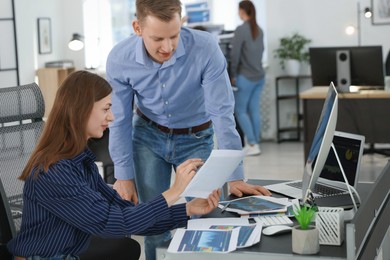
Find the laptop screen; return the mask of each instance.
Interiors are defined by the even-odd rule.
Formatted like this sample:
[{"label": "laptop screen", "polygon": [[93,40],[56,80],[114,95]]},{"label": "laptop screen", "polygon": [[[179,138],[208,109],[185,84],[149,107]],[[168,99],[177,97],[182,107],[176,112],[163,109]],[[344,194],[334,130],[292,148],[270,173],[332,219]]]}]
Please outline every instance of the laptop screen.
[{"label": "laptop screen", "polygon": [[[339,158],[347,178],[349,185],[353,186],[357,183],[360,160],[362,153],[364,142],[364,137],[362,136],[354,135],[346,133],[336,132],[333,139],[333,143],[336,149]],[[322,171],[320,177],[328,180],[344,182],[344,178],[343,177],[338,163],[335,156],[333,149],[330,149],[328,156]]]}]

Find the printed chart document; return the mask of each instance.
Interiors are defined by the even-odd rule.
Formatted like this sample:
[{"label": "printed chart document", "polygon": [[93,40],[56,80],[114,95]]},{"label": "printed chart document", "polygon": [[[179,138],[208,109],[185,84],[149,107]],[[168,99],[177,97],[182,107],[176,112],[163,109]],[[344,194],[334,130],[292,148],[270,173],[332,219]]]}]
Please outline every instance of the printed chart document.
[{"label": "printed chart document", "polygon": [[210,156],[203,165],[198,171],[185,190],[181,195],[183,197],[187,196],[188,197],[207,198],[213,190],[217,189],[222,187],[223,185],[238,166],[245,156],[245,152],[241,150],[213,150]]},{"label": "printed chart document", "polygon": [[231,230],[237,228],[239,229],[239,233],[237,243],[237,248],[249,247],[259,242],[261,237],[262,223],[253,224],[249,224],[248,219],[238,218],[202,218],[198,219],[192,219],[188,221],[187,228],[193,230],[204,230],[208,229],[227,230]]},{"label": "printed chart document", "polygon": [[288,200],[282,198],[282,199],[265,196],[250,196],[246,197],[240,198],[234,200],[228,201],[223,201],[219,203],[219,207],[227,211],[234,212],[241,215],[253,214],[257,213],[262,214],[282,212],[286,212],[289,204]]},{"label": "printed chart document", "polygon": [[171,253],[182,253],[205,252],[226,253],[234,251],[237,247],[237,243],[239,231],[239,229],[223,230],[217,230],[219,229],[211,230],[199,230],[177,229],[173,238],[171,241],[167,251]]},{"label": "printed chart document", "polygon": [[251,246],[259,242],[261,237],[262,223],[258,223],[260,224],[252,224],[243,226],[237,225],[214,225],[210,227],[210,229],[221,230],[229,230],[238,229],[239,233],[237,241],[237,248],[242,248]]}]

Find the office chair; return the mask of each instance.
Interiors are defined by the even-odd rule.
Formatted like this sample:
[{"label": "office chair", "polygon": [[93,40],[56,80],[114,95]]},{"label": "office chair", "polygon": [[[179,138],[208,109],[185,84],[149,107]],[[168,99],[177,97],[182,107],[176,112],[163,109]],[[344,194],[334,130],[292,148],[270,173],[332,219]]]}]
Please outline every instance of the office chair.
[{"label": "office chair", "polygon": [[0,213],[1,211],[0,220],[0,259],[8,260],[12,260],[12,256],[8,251],[6,247],[6,245],[15,235],[15,229],[7,197],[6,198],[4,188],[3,186],[0,179]]},{"label": "office chair", "polygon": [[91,138],[88,142],[88,146],[95,155],[96,156],[96,160],[102,162],[103,166],[103,177],[106,183],[110,184],[114,184],[115,180],[114,175],[114,165],[109,153],[108,144],[109,146],[109,128],[108,128],[103,132],[103,136],[100,138]]},{"label": "office chair", "polygon": [[23,199],[23,186],[24,182],[17,179],[24,168],[42,132],[44,125],[43,119],[44,111],[44,100],[38,85],[32,84],[6,88],[0,88],[0,187],[1,200],[0,204],[1,212],[0,219],[1,255],[0,259],[10,259],[5,246],[10,239],[16,235],[20,228],[21,222]]},{"label": "office chair", "polygon": [[[5,260],[12,259],[12,255],[7,250],[6,245],[20,230],[23,206],[23,190],[24,182],[17,179],[22,172],[39,139],[44,127],[43,117],[45,108],[44,101],[41,91],[37,84],[33,83],[27,85],[5,88],[0,88],[0,196],[0,259]],[[85,253],[81,255],[81,260],[118,259],[138,259],[140,255],[140,246],[138,242],[130,238],[108,239],[93,237],[89,249]]]}]

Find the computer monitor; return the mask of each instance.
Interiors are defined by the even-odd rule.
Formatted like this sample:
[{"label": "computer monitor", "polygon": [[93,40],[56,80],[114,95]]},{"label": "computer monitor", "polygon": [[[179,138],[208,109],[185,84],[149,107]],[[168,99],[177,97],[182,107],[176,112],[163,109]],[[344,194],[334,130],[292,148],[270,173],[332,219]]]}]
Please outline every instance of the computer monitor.
[{"label": "computer monitor", "polygon": [[309,48],[311,71],[313,86],[327,86],[332,81],[334,82],[339,92],[347,92],[364,89],[384,89],[384,69],[382,51],[382,46],[360,46],[358,47],[313,47]]},{"label": "computer monitor", "polygon": [[389,51],[386,58],[385,65],[385,72],[386,76],[390,76],[390,49]]},{"label": "computer monitor", "polygon": [[332,143],[337,121],[338,99],[338,94],[334,85],[331,81],[328,91],[317,127],[306,162],[302,182],[302,196],[303,202],[307,202],[309,191],[314,190],[315,184],[321,173],[328,156]]}]

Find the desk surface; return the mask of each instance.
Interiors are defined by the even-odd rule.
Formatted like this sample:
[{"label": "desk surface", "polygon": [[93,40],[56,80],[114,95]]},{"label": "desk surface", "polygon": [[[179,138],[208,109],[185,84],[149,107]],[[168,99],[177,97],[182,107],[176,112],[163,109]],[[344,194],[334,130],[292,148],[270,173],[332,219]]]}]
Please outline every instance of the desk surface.
[{"label": "desk surface", "polygon": [[[291,242],[291,233],[290,233],[273,236],[268,236],[262,235],[260,243],[247,248],[238,249],[232,253],[224,254],[191,253],[178,253],[174,254],[166,252],[169,242],[167,242],[164,246],[157,249],[157,259],[172,260],[186,259],[190,260],[207,259],[213,260],[223,258],[224,260],[235,259],[243,259],[247,260],[256,259],[256,260],[263,259],[271,260],[282,259],[332,259],[346,259],[347,255],[346,243],[345,240],[341,246],[331,246],[321,245],[319,254],[304,256],[292,253]],[[371,183],[359,183],[357,188],[362,199],[366,199],[372,185]],[[228,212],[221,213],[221,209],[217,209],[206,217],[238,217],[232,213]],[[254,184],[265,185],[279,182],[281,181],[251,180],[249,182]],[[276,197],[281,197],[276,194],[273,195]]]},{"label": "desk surface", "polygon": [[[351,93],[340,93],[339,91],[339,98],[343,98],[354,99],[354,98],[359,99],[369,98],[370,99],[379,98],[383,98],[387,99],[390,98],[390,91],[378,90],[362,90],[362,91]],[[302,92],[299,94],[300,99],[325,99],[328,89],[328,87],[314,87]]]}]

